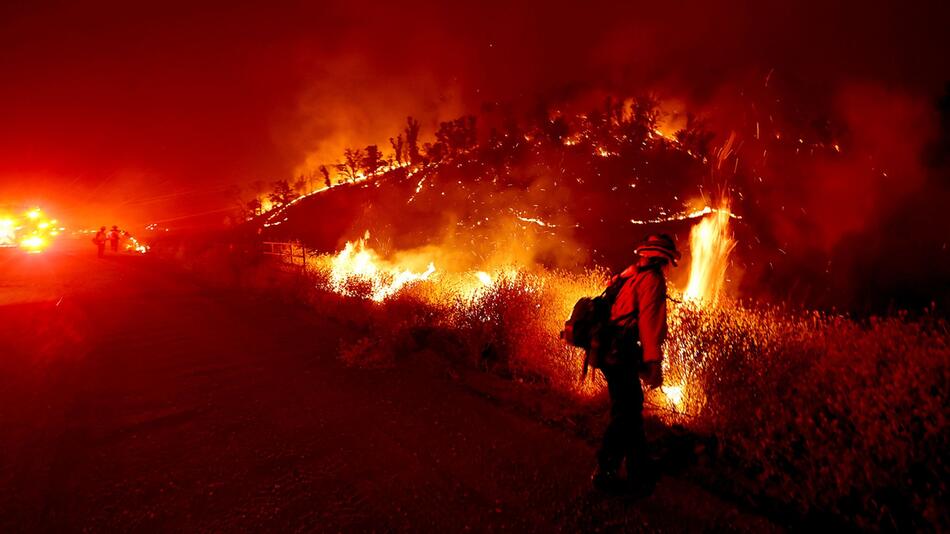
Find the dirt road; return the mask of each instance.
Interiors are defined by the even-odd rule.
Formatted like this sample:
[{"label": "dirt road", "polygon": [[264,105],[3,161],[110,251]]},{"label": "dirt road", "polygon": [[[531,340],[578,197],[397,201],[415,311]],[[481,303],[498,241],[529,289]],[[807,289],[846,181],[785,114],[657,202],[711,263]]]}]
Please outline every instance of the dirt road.
[{"label": "dirt road", "polygon": [[407,368],[379,372],[347,368],[335,356],[345,327],[312,311],[258,298],[207,289],[149,257],[115,255],[99,260],[87,246],[30,256],[0,250],[0,265],[0,531],[151,530],[225,531],[242,530],[296,531],[631,530],[692,531],[700,529],[760,528],[768,525],[684,481],[665,477],[649,499],[607,498],[587,489],[593,451],[586,442],[472,393],[448,380]]}]

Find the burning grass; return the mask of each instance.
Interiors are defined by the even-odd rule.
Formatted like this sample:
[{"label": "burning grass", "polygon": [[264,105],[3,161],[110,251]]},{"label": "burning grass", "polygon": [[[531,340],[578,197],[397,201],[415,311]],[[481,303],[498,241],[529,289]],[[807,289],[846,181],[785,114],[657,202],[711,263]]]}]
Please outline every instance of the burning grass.
[{"label": "burning grass", "polygon": [[[658,419],[716,439],[720,460],[712,476],[718,483],[728,483],[740,494],[793,510],[797,516],[833,517],[863,528],[899,529],[949,526],[945,507],[950,431],[944,407],[950,394],[950,334],[945,321],[928,316],[912,319],[905,315],[868,320],[741,302],[723,297],[720,291],[733,241],[728,225],[731,216],[726,205],[698,223],[691,234],[691,279],[683,295],[673,290],[664,362],[665,386],[646,393],[646,406]],[[609,274],[599,270],[575,273],[507,265],[484,271],[445,271],[427,256],[390,262],[368,247],[363,239],[349,244],[339,254],[308,257],[306,269],[320,307],[327,313],[369,325],[364,336],[341,349],[342,358],[352,364],[375,367],[393,365],[402,357],[427,351],[452,361],[473,365],[518,382],[541,386],[579,404],[601,396],[606,384],[598,373],[581,380],[582,352],[560,342],[558,334],[577,299],[602,292]]]},{"label": "burning grass", "polygon": [[[720,299],[715,306],[692,301],[671,304],[663,389],[648,393],[646,403],[657,417],[701,434],[716,436],[729,475],[740,492],[794,509],[799,514],[829,514],[861,526],[892,528],[947,525],[947,515],[940,503],[945,496],[950,435],[944,405],[950,394],[950,336],[945,322],[933,318],[913,319],[901,316],[867,321]],[[427,348],[509,378],[540,385],[581,402],[597,396],[605,386],[601,378],[580,380],[581,353],[560,343],[557,334],[578,297],[601,292],[607,275],[599,270],[578,274],[506,267],[490,272],[443,273],[436,270],[373,303],[379,287],[358,277],[344,279],[346,296],[366,299],[359,318],[375,323],[366,337],[342,350],[345,359],[358,365],[390,365],[402,355]],[[339,279],[333,277],[332,256],[312,258],[307,269],[317,285],[340,294]]]}]

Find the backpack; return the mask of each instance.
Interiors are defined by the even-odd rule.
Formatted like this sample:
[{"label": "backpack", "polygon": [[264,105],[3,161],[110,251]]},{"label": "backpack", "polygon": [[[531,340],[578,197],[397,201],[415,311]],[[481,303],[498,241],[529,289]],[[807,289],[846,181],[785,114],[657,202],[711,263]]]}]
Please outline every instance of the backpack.
[{"label": "backpack", "polygon": [[585,357],[583,366],[582,377],[586,377],[589,367],[602,368],[604,354],[603,347],[612,348],[616,334],[615,324],[611,319],[611,309],[616,298],[625,284],[631,277],[620,276],[607,287],[601,295],[594,297],[583,297],[576,302],[571,315],[560,334],[560,338],[568,344],[585,350]]}]

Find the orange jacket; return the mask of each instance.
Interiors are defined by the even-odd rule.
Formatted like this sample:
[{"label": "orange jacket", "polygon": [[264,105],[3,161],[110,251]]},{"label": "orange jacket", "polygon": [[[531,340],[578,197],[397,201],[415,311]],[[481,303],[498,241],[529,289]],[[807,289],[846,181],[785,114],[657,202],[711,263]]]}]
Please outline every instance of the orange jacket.
[{"label": "orange jacket", "polygon": [[611,309],[611,318],[618,326],[630,328],[636,326],[643,351],[643,362],[650,362],[663,360],[662,345],[667,335],[666,281],[661,270],[657,268],[650,268],[638,271],[637,265],[631,265],[620,276],[629,277],[617,296]]}]

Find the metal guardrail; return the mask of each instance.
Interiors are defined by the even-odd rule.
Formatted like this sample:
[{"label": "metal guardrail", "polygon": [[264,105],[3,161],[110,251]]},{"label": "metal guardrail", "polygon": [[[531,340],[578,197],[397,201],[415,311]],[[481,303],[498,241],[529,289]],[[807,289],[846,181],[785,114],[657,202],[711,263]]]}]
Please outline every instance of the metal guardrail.
[{"label": "metal guardrail", "polygon": [[306,266],[307,259],[308,255],[305,247],[299,243],[291,242],[268,242],[266,241],[262,243],[262,254],[280,258],[283,262],[295,265]]}]

